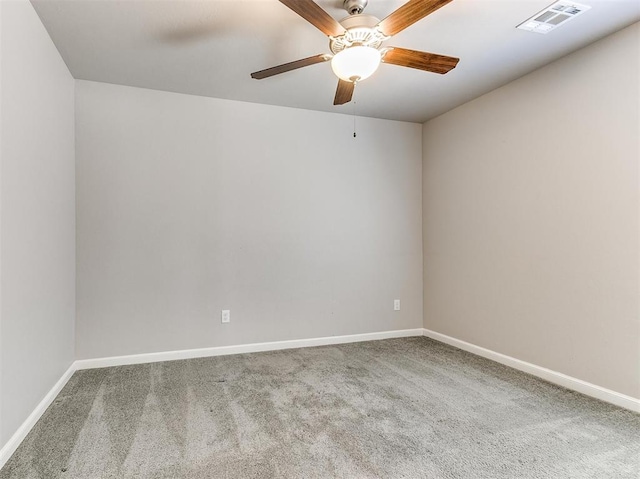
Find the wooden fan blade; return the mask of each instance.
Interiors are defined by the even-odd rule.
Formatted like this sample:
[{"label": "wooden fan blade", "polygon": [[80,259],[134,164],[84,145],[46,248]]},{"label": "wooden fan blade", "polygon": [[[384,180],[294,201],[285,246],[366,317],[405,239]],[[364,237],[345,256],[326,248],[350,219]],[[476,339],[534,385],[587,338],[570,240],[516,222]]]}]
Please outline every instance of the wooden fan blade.
[{"label": "wooden fan blade", "polygon": [[345,81],[340,79],[337,87],[336,94],[334,100],[334,105],[341,105],[350,102],[352,98],[355,86],[355,83],[350,81]]},{"label": "wooden fan blade", "polygon": [[279,1],[312,24],[326,35],[336,37],[344,34],[346,31],[344,27],[334,19],[324,10],[312,0],[279,0]]},{"label": "wooden fan blade", "polygon": [[378,26],[383,33],[388,36],[393,36],[423,18],[437,10],[453,0],[410,0],[381,21]]},{"label": "wooden fan blade", "polygon": [[442,74],[444,74],[455,68],[459,61],[459,58],[452,57],[424,52],[395,47],[391,47],[384,55],[382,59],[383,62],[427,71]]},{"label": "wooden fan blade", "polygon": [[295,61],[280,65],[256,72],[250,74],[253,79],[262,79],[300,68],[327,61],[331,59],[331,55],[325,54],[318,55]]}]

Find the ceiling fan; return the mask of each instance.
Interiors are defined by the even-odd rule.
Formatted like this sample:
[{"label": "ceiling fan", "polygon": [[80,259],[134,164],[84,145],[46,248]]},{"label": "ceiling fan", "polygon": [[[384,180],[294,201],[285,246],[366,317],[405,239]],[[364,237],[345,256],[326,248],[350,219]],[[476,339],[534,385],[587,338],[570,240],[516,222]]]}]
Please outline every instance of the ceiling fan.
[{"label": "ceiling fan", "polygon": [[315,64],[330,61],[333,70],[339,80],[333,105],[341,105],[351,101],[356,84],[374,73],[381,62],[444,74],[456,67],[460,59],[452,57],[396,47],[382,47],[382,43],[411,25],[447,4],[453,0],[410,0],[381,21],[376,17],[362,13],[369,0],[344,0],[343,5],[350,16],[338,22],[312,0],[278,0],[309,22],[329,37],[329,44],[332,54],[321,54],[295,61],[252,73],[251,78],[262,79]]}]

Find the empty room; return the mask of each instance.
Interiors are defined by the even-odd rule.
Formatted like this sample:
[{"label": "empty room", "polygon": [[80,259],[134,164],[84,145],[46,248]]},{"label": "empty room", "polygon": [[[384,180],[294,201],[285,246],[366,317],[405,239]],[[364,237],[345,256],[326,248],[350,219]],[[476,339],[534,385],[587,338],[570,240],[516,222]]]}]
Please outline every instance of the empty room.
[{"label": "empty room", "polygon": [[103,0],[0,0],[0,479],[247,479],[251,478],[438,479],[638,479],[640,475],[640,2],[636,0]]}]

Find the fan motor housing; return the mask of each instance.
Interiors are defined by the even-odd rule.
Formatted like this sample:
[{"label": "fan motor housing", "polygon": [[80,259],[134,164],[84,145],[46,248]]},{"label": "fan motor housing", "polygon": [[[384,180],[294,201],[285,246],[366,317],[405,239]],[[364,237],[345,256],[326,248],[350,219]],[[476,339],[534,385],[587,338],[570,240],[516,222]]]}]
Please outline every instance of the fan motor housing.
[{"label": "fan motor housing", "polygon": [[339,23],[348,31],[343,35],[330,39],[330,50],[335,54],[345,49],[355,45],[361,45],[375,48],[379,48],[382,42],[388,39],[379,29],[375,28],[381,20],[371,15],[361,14],[355,14],[342,19]]}]

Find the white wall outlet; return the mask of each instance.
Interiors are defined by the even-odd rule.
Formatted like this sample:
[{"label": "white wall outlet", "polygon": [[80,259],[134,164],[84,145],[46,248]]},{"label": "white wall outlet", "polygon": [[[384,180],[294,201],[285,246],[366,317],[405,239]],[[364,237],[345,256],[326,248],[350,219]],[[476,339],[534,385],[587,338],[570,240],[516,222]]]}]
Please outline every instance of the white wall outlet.
[{"label": "white wall outlet", "polygon": [[397,299],[395,300],[394,301],[394,311],[399,311],[400,309],[400,301],[401,300]]},{"label": "white wall outlet", "polygon": [[229,323],[230,321],[230,310],[222,310],[221,317],[221,322],[224,323]]}]

